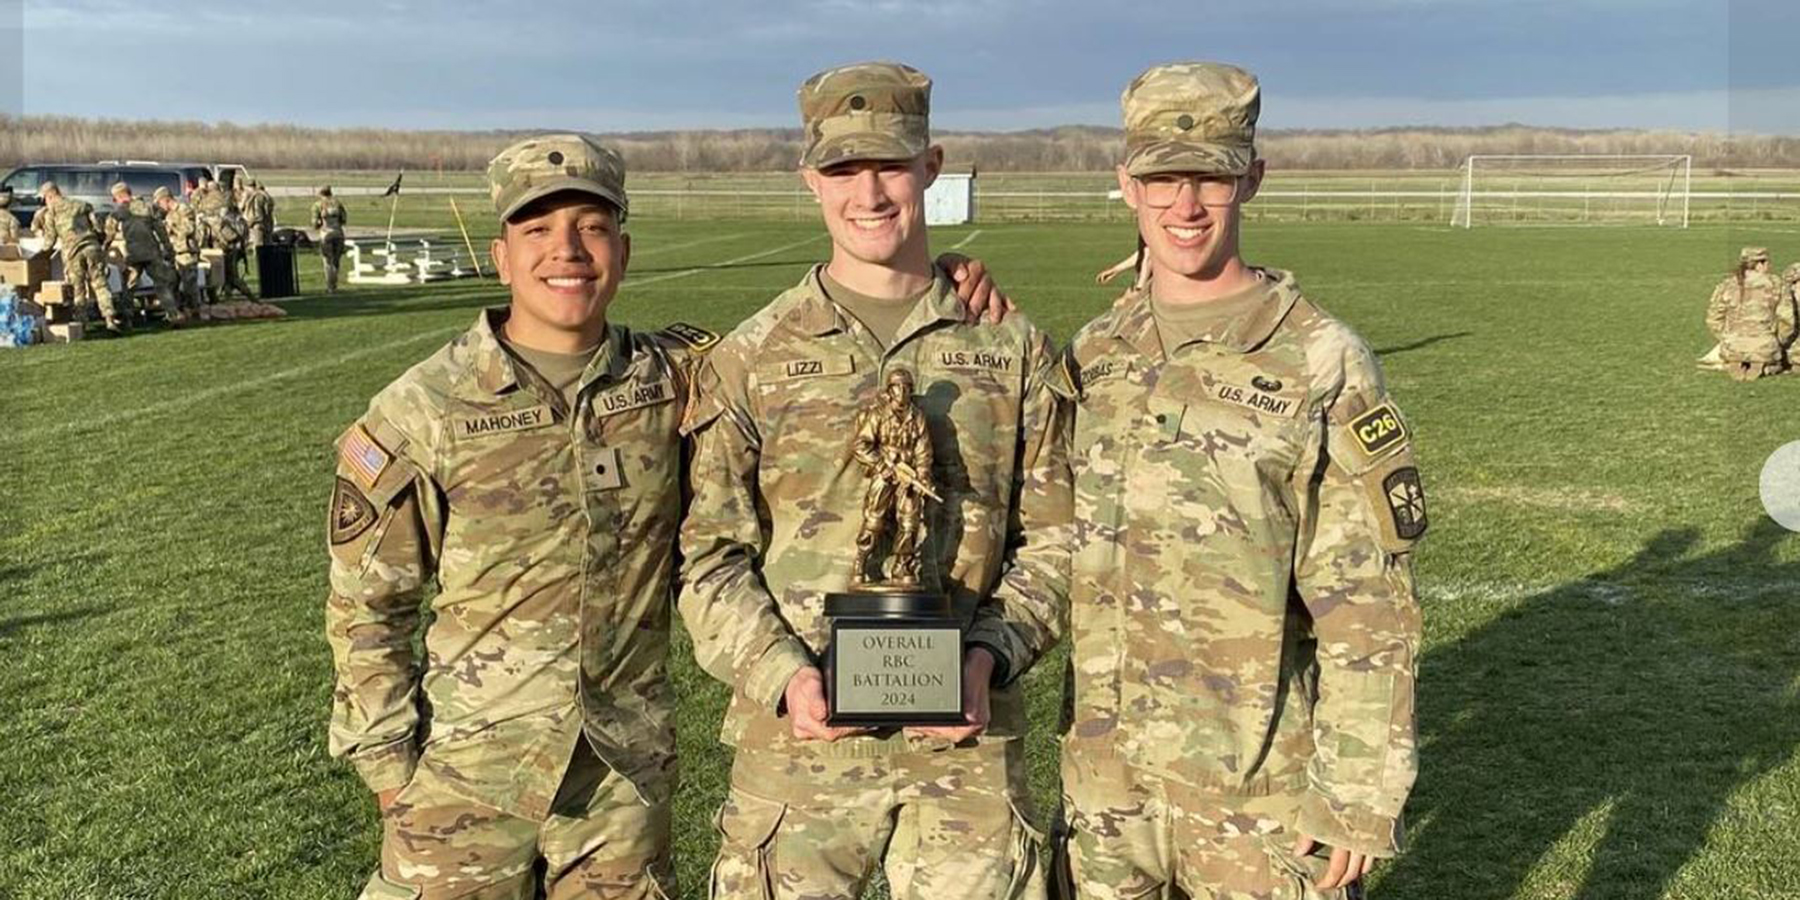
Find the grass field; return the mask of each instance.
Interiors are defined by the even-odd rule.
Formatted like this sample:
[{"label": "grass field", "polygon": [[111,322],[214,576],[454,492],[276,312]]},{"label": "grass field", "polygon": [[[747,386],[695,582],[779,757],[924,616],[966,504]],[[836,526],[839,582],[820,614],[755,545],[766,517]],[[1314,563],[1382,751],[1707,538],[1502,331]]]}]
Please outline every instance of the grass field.
[{"label": "grass field", "polygon": [[[1417,566],[1428,628],[1420,688],[1422,774],[1409,809],[1411,850],[1372,879],[1374,898],[1787,898],[1800,888],[1800,607],[1800,540],[1762,515],[1756,477],[1768,453],[1800,436],[1800,376],[1742,385],[1692,367],[1710,343],[1700,320],[1709,290],[1742,244],[1768,244],[1782,265],[1800,255],[1796,229],[1508,229],[1457,232],[1431,226],[1264,223],[1247,235],[1252,261],[1297,270],[1308,295],[1353,324],[1376,348],[1415,431],[1434,521]],[[474,281],[294,299],[287,319],[0,353],[7,480],[0,507],[0,898],[350,898],[374,864],[379,832],[373,803],[349,769],[324,755],[331,664],[323,636],[324,522],[334,437],[377,389],[505,296],[495,283]],[[828,249],[816,224],[669,221],[634,220],[634,271],[613,311],[638,326],[685,320],[726,329],[792,282]],[[1090,276],[1131,248],[1122,226],[1097,223],[946,228],[933,241],[984,257],[1035,320],[1063,339],[1111,299]],[[682,897],[699,897],[715,840],[708,822],[724,788],[729,755],[714,740],[724,694],[677,649],[683,781],[677,811]],[[1033,673],[1035,784],[1047,813],[1055,795],[1051,717],[1060,683],[1058,658]],[[318,262],[302,258],[307,289],[318,290]],[[400,224],[447,226],[439,212]]]}]

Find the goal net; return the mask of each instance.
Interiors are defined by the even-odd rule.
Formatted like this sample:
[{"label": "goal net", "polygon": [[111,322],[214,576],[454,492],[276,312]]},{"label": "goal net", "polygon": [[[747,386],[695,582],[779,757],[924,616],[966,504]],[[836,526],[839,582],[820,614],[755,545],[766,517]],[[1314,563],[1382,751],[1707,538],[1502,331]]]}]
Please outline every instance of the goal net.
[{"label": "goal net", "polygon": [[1459,191],[1450,224],[1469,229],[1478,225],[1644,225],[1688,227],[1691,186],[1691,155],[1593,155],[1472,155],[1463,163]]}]

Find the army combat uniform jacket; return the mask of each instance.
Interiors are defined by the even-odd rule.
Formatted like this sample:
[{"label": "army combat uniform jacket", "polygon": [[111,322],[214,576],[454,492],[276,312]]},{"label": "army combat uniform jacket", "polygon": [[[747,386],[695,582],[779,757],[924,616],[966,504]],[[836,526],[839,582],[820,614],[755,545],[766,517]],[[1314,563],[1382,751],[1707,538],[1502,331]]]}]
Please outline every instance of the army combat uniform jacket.
[{"label": "army combat uniform jacket", "polygon": [[1746,272],[1742,278],[1727,278],[1717,286],[1710,300],[1706,319],[1709,330],[1720,343],[1721,357],[1726,363],[1778,369],[1782,362],[1784,346],[1792,340],[1795,331],[1794,308],[1781,283],[1771,275],[1760,272]]},{"label": "army combat uniform jacket", "polygon": [[777,711],[794,672],[821,659],[829,638],[823,595],[847,589],[868,479],[850,451],[857,410],[879,396],[887,371],[899,366],[913,372],[917,402],[931,426],[933,482],[944,503],[927,502],[920,579],[948,594],[956,608],[969,616],[967,643],[988,647],[998,662],[988,738],[1002,741],[1024,734],[1023,694],[1014,683],[1058,636],[1066,589],[1069,503],[1062,403],[1052,391],[1056,359],[1044,334],[1015,314],[1000,326],[964,324],[962,306],[941,274],[885,352],[864,326],[827,299],[815,270],[734,331],[706,358],[686,431],[694,436],[693,500],[682,529],[683,583],[679,604],[702,668],[735,688],[721,738],[742,749],[818,754],[879,755],[906,748],[905,735],[851,737],[830,745],[796,741]]},{"label": "army combat uniform jacket", "polygon": [[44,250],[60,249],[66,260],[88,248],[100,251],[103,241],[103,235],[93,219],[93,208],[87,202],[66,197],[54,204],[46,205],[43,209],[46,244]]},{"label": "army combat uniform jacket", "polygon": [[[543,820],[579,738],[585,734],[598,758],[631,781],[647,804],[668,800],[674,759],[673,700],[665,666],[680,497],[680,422],[694,351],[717,338],[689,326],[649,335],[614,325],[582,377],[577,408],[506,352],[497,337],[506,311],[490,309],[472,328],[384,389],[339,441],[337,480],[328,523],[332,567],[326,622],[337,675],[330,729],[330,752],[350,760],[373,792],[402,786],[419,765],[458,796],[513,815]],[[424,587],[436,581],[422,659],[412,650]]]},{"label": "army combat uniform jacket", "polygon": [[1072,456],[1075,479],[1075,554],[1071,592],[1072,698],[1063,744],[1069,757],[1116,761],[1216,797],[1295,796],[1299,830],[1331,845],[1386,856],[1398,851],[1400,812],[1416,773],[1413,683],[1421,628],[1411,572],[1411,552],[1427,523],[1407,425],[1387,393],[1374,355],[1357,335],[1304,299],[1291,275],[1270,271],[1270,297],[1256,312],[1164,353],[1147,290],[1135,291],[1079,332],[1068,350],[1068,374],[1079,390]]},{"label": "army combat uniform jacket", "polygon": [[200,223],[196,213],[188,203],[178,201],[163,216],[164,231],[169,241],[175,265],[184,268],[197,264],[200,245]]},{"label": "army combat uniform jacket", "polygon": [[141,197],[134,197],[129,202],[116,205],[106,227],[109,243],[120,249],[127,263],[141,263],[173,257],[170,242],[162,221],[149,201]]}]

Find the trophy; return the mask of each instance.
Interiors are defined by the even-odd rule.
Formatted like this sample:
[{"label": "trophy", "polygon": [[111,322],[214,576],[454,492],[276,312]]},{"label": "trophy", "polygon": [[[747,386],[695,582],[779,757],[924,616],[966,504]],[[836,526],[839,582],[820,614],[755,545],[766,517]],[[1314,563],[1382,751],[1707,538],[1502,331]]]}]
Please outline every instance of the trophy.
[{"label": "trophy", "polygon": [[[851,455],[869,477],[856,543],[851,590],[826,594],[825,611],[832,632],[826,658],[826,691],[829,704],[828,726],[882,726],[965,725],[962,704],[963,629],[946,595],[922,587],[920,577],[925,500],[943,502],[930,483],[932,451],[925,415],[913,402],[914,382],[910,372],[896,368],[885,379],[880,397],[857,412]],[[887,558],[872,577],[868,569],[886,537]]]}]

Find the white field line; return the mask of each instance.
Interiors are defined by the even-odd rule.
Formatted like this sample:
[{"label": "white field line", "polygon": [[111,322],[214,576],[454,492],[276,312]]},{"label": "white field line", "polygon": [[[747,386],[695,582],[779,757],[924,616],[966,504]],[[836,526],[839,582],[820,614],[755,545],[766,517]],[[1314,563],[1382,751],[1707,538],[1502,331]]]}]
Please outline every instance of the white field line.
[{"label": "white field line", "polygon": [[97,429],[150,416],[159,416],[170,411],[223,396],[240,393],[247,389],[283,381],[339,366],[366,356],[374,355],[430,339],[443,339],[452,334],[467,329],[464,324],[425,331],[382,344],[351,351],[329,358],[248,379],[217,386],[161,401],[114,412],[92,418],[66,421],[1,437],[0,442],[29,442],[70,432]]},{"label": "white field line", "polygon": [[983,229],[976,229],[955,244],[949,249],[952,251],[959,250],[972,242],[983,233]]},{"label": "white field line", "polygon": [[704,238],[680,244],[654,246],[640,251],[634,247],[632,255],[633,260],[641,257],[687,249],[708,244],[730,240],[747,235],[749,232],[737,232]]},{"label": "white field line", "polygon": [[[434,338],[440,339],[466,328],[463,324],[418,333],[383,344],[347,352],[334,357],[228,384],[212,387],[181,396],[87,419],[62,421],[51,425],[0,436],[0,444],[12,442],[25,443],[74,431],[96,429],[161,414],[215,398],[329,369],[361,358]],[[822,239],[826,235],[816,235],[792,243],[708,265],[666,274],[632,283],[643,284],[683,277],[764,257]]]},{"label": "white field line", "polygon": [[711,270],[720,269],[776,254],[805,244],[822,240],[826,235],[820,234],[773,248],[715,263],[673,272],[665,273],[642,279],[628,279],[624,287],[637,287],[690,276]]}]

